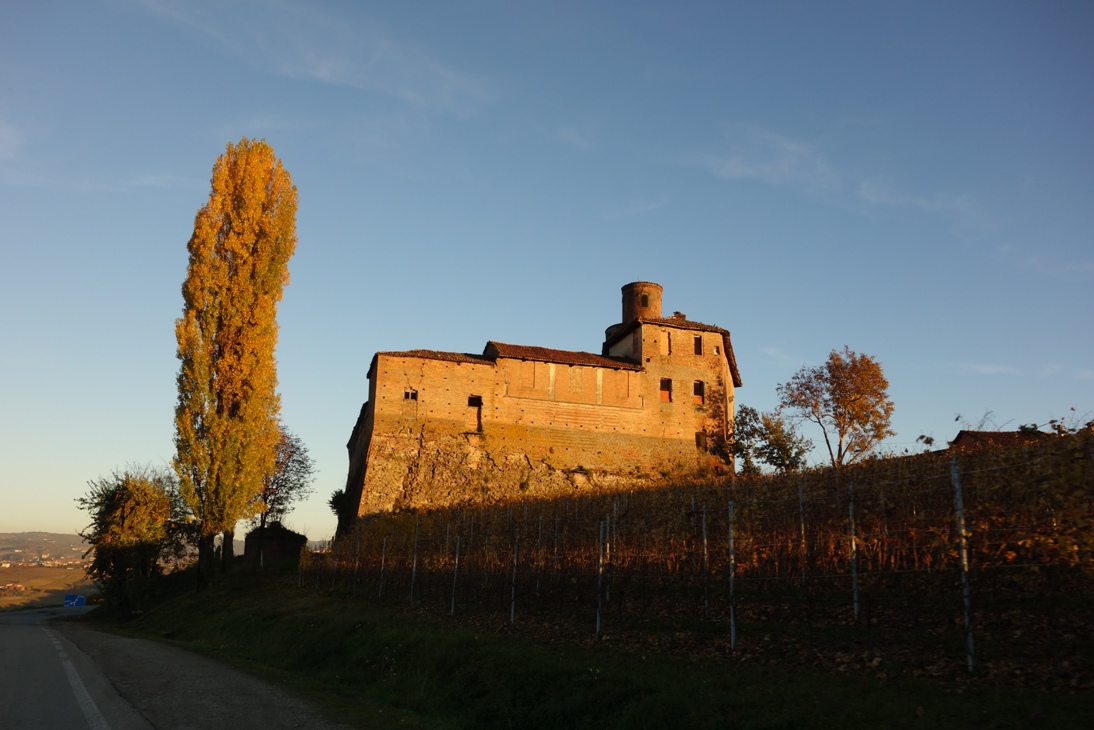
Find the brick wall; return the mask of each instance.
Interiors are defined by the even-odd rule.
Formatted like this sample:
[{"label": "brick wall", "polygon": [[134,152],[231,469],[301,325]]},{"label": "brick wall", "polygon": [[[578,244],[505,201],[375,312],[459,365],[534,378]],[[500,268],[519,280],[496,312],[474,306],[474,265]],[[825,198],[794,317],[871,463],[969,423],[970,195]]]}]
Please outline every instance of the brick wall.
[{"label": "brick wall", "polygon": [[[725,467],[725,459],[712,448],[726,433],[726,415],[732,413],[732,383],[717,333],[692,333],[644,324],[629,338],[632,359],[643,367],[600,367],[512,359],[455,361],[381,352],[370,371],[370,400],[363,409],[349,445],[351,466],[347,490],[361,515],[407,508],[423,508],[461,502],[555,495],[578,489],[616,489],[643,484],[682,472]],[[662,401],[661,381],[672,381],[672,400]],[[696,354],[695,335],[702,339],[701,354]]]}]

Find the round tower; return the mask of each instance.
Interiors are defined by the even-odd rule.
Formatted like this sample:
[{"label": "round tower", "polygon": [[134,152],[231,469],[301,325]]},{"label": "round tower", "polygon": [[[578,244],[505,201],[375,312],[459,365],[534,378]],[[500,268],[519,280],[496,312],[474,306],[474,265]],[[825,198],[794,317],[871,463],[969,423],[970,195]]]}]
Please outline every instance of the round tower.
[{"label": "round tower", "polygon": [[652,319],[661,318],[662,296],[663,289],[659,284],[648,282],[632,282],[622,287],[622,324],[626,324],[638,319]]}]

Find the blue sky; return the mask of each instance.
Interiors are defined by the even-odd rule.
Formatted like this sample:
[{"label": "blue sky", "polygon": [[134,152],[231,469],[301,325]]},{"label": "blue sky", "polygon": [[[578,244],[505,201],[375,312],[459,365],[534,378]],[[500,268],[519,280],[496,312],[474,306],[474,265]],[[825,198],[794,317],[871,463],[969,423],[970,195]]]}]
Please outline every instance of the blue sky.
[{"label": "blue sky", "polygon": [[896,406],[890,450],[914,449],[921,433],[943,442],[969,423],[1009,429],[1058,417],[1094,418],[1094,10],[1089,2],[462,2],[398,3],[118,0],[48,3],[0,1],[0,531],[81,529],[87,521],[74,502],[92,479],[130,463],[170,463],[176,367],[174,331],[194,214],[208,196],[211,166],[228,142],[246,136],[270,141],[299,188],[298,245],[280,314],[279,371],[284,420],[308,444],[319,468],[315,495],[288,520],[315,540],[331,535],[335,522],[324,501],[346,481],[346,441],[367,391],[366,369],[374,351],[418,348],[479,352],[487,340],[598,352],[604,328],[620,319],[620,286],[636,279],[662,283],[666,310],[730,329],[744,384],[737,402],[763,409],[775,407],[775,386],[845,345],[882,361]]}]

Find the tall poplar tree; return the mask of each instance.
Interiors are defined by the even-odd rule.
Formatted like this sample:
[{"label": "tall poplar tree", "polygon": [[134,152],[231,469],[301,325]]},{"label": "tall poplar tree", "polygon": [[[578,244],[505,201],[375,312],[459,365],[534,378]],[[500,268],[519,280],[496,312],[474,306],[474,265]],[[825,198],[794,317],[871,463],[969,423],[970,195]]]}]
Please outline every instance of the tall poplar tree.
[{"label": "tall poplar tree", "polygon": [[200,526],[199,563],[203,576],[212,573],[214,537],[222,533],[224,566],[230,566],[235,524],[256,514],[264,482],[273,474],[279,433],[275,348],[277,337],[276,309],[288,280],[288,263],[296,245],[295,218],[298,195],[286,170],[265,141],[244,140],[228,146],[213,167],[209,200],[196,214],[193,234],[188,243],[189,263],[183,288],[184,309],[175,325],[180,365],[175,423],[176,467],[181,495]]}]

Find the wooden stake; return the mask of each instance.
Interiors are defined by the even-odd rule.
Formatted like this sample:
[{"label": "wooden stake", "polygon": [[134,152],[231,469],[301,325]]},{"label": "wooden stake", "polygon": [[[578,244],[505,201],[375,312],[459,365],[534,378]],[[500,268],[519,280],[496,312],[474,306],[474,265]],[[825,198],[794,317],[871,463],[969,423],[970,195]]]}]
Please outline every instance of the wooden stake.
[{"label": "wooden stake", "polygon": [[510,625],[513,625],[515,620],[515,600],[518,558],[518,550],[520,531],[519,527],[515,529],[513,548],[513,562],[511,586]]},{"label": "wooden stake", "polygon": [[414,601],[414,592],[416,577],[417,554],[419,526],[419,521],[416,517],[414,530],[413,545],[412,572],[410,586],[410,594],[409,601],[412,605]]},{"label": "wooden stake", "polygon": [[849,486],[849,519],[850,541],[850,559],[852,580],[853,596],[853,615],[855,623],[858,623],[860,614],[859,593],[857,567],[857,553],[854,510],[854,484],[850,481]]},{"label": "wooden stake", "polygon": [[598,641],[601,637],[601,610],[602,588],[603,565],[604,553],[604,538],[605,526],[603,521],[599,522],[598,547],[597,582],[597,600],[596,619],[595,634]]},{"label": "wooden stake", "polygon": [[460,535],[457,533],[456,542],[456,547],[454,564],[452,588],[451,595],[451,604],[450,615],[454,617],[456,602],[456,592],[458,572],[460,547]]},{"label": "wooden stake", "polygon": [[734,504],[731,500],[728,504],[728,547],[729,569],[730,615],[730,643],[731,651],[735,651],[737,636],[735,609],[736,598],[735,593],[735,575],[736,569],[734,545]]},{"label": "wooden stake", "polygon": [[951,479],[954,492],[954,501],[961,573],[961,578],[964,607],[964,618],[966,638],[967,666],[970,673],[974,672],[976,668],[972,621],[971,598],[971,589],[969,581],[967,542],[967,535],[964,518],[963,503],[963,496],[960,479],[960,473],[955,455],[951,463]]},{"label": "wooden stake", "polygon": [[386,551],[387,537],[385,536],[382,543],[382,551],[380,571],[379,578],[378,599],[382,599],[384,574],[386,562]]}]

